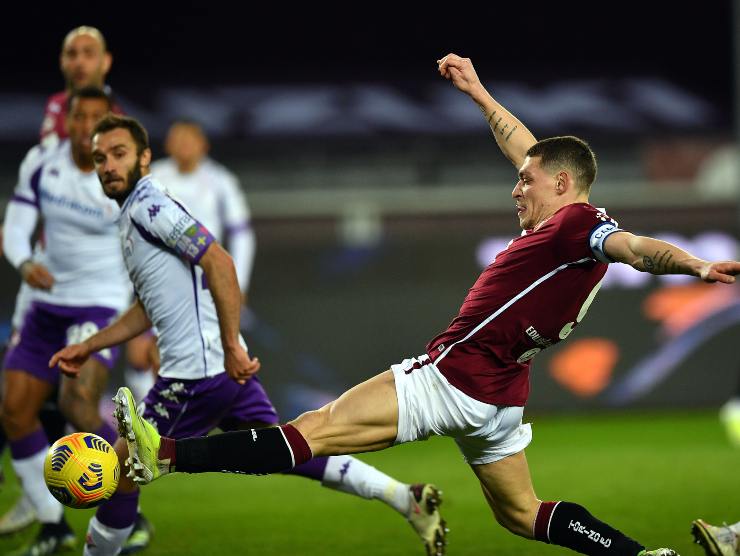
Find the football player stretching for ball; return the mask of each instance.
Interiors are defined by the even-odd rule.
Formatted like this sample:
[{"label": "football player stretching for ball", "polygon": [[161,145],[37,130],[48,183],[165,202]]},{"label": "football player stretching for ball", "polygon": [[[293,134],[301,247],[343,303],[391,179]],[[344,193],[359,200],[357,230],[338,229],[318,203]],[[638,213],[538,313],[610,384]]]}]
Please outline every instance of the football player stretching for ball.
[{"label": "football player stretching for ball", "polygon": [[497,521],[514,534],[587,554],[613,556],[674,556],[674,550],[662,548],[652,550],[591,514],[584,506],[573,502],[540,500],[535,494],[524,450],[531,440],[531,427],[521,421],[529,390],[530,361],[542,350],[567,337],[585,316],[610,262],[621,262],[654,274],[680,273],[694,275],[706,281],[732,283],[740,270],[740,261],[712,263],[700,260],[671,244],[621,230],[613,219],[588,203],[589,191],[596,175],[596,160],[588,145],[576,137],[557,137],[537,141],[522,123],[495,101],[482,85],[470,60],[451,54],[438,61],[439,72],[479,105],[501,149],[517,169],[518,179],[511,194],[523,233],[512,241],[480,275],[448,329],[431,340],[423,354],[407,360],[353,388],[322,408],[306,413],[282,427],[177,441],[160,435],[138,415],[124,389],[117,396],[119,426],[125,430],[137,480],[146,483],[172,471],[192,473],[218,471],[262,474],[285,470],[318,457],[383,449],[436,434],[453,437],[478,480]]},{"label": "football player stretching for ball", "polygon": [[[119,225],[124,260],[136,293],[136,301],[119,320],[82,342],[59,351],[48,364],[59,367],[74,377],[92,354],[122,343],[156,325],[161,364],[157,381],[144,400],[144,416],[164,435],[177,438],[204,435],[217,427],[227,430],[274,426],[279,418],[256,375],[261,363],[250,356],[239,332],[241,295],[232,259],[205,227],[156,184],[149,172],[151,156],[146,130],[134,119],[110,115],[98,124],[93,133],[93,160],[105,194],[121,206]],[[315,459],[291,467],[290,473],[320,481],[326,486],[369,499],[378,498],[408,519],[423,542],[428,554],[444,555],[446,528],[437,508],[440,502],[439,490],[431,484],[403,484],[351,456],[340,455]],[[85,555],[115,555],[132,529],[137,515],[138,487],[130,478],[123,476],[112,499],[101,505],[89,523]],[[122,463],[129,457],[127,443],[120,438],[115,446]],[[126,404],[133,407],[135,398],[125,388]]]}]

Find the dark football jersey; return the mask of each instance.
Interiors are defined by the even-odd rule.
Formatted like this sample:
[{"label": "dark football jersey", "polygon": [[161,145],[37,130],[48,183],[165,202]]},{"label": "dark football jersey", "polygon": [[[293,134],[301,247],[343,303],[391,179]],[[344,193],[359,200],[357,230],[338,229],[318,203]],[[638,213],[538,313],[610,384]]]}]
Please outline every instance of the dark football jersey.
[{"label": "dark football jersey", "polygon": [[529,394],[529,371],[532,358],[543,349],[566,338],[583,318],[598,290],[609,260],[603,251],[603,241],[612,233],[620,231],[616,223],[603,212],[587,203],[574,203],[562,208],[535,230],[527,231],[510,243],[483,272],[469,291],[458,314],[446,330],[427,345],[427,353],[440,371],[452,385],[477,400],[497,405],[524,406]]},{"label": "dark football jersey", "polygon": [[[67,91],[61,91],[50,96],[47,102],[40,132],[40,139],[42,142],[50,136],[54,135],[60,140],[67,138],[68,134],[66,129],[65,122],[67,111],[67,101],[68,95]],[[122,115],[123,113],[120,107],[114,103],[112,107],[112,112],[116,114]],[[109,89],[106,85],[105,89],[108,94],[111,94]]]}]

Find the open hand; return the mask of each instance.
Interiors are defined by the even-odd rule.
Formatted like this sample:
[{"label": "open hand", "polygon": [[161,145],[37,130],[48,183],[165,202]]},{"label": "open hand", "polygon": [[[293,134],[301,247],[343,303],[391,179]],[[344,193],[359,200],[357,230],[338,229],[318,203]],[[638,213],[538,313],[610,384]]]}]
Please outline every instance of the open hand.
[{"label": "open hand", "polygon": [[715,283],[713,282],[718,282],[730,284],[735,282],[735,276],[740,274],[740,262],[734,261],[723,261],[721,262],[711,262],[706,264],[700,271],[700,278],[706,282]]}]

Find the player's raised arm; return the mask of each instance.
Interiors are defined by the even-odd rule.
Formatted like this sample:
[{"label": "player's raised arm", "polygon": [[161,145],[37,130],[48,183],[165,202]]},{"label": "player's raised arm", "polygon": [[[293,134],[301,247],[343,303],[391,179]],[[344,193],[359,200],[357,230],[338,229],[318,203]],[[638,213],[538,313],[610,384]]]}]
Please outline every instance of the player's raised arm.
[{"label": "player's raised arm", "polygon": [[700,259],[672,244],[664,241],[644,236],[639,236],[626,232],[618,232],[610,235],[604,242],[603,248],[606,255],[613,260],[631,265],[635,269],[657,275],[666,274],[686,274],[696,276],[707,282],[735,283],[735,275],[740,274],[740,262],[734,261],[711,262]]},{"label": "player's raised arm", "polygon": [[496,141],[503,154],[518,168],[523,164],[527,150],[538,141],[527,128],[520,121],[493,98],[481,83],[470,59],[451,53],[438,61],[438,68],[441,75],[452,82],[457,89],[469,95],[474,102],[478,105],[489,124]]}]

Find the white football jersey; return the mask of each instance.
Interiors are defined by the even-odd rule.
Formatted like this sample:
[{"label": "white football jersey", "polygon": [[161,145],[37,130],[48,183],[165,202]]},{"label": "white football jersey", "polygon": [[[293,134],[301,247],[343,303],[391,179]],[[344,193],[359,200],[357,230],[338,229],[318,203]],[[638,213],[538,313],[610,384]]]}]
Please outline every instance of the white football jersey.
[{"label": "white football jersey", "polygon": [[[189,214],[183,206],[166,194],[162,185],[149,175],[140,180],[121,208],[119,228],[125,263],[136,293],[158,334],[158,345],[161,361],[159,375],[166,378],[199,379],[224,372],[224,360],[217,312],[202,269],[197,263],[214,239],[207,229]],[[246,349],[244,341],[240,336],[240,343]]]},{"label": "white football jersey", "polygon": [[[52,304],[67,306],[101,306],[122,310],[129,305],[131,287],[125,269],[118,239],[117,221],[120,212],[116,202],[106,197],[95,171],[83,172],[73,162],[69,140],[65,140],[52,148],[35,147],[29,153],[21,166],[18,183],[9,204],[8,215],[12,215],[10,226],[13,218],[25,220],[23,236],[17,249],[30,255],[31,232],[40,218],[43,222],[43,238],[44,248],[34,253],[33,260],[47,267],[55,281],[50,291],[32,289],[32,299]],[[22,261],[14,261],[8,252],[8,258],[16,264]]]},{"label": "white football jersey", "polygon": [[208,229],[221,244],[228,243],[229,251],[234,259],[239,283],[243,291],[247,288],[254,258],[255,242],[251,227],[249,206],[235,175],[222,165],[208,158],[201,161],[194,171],[186,174],[180,172],[174,160],[169,158],[154,162],[151,166],[152,176],[166,188],[166,192],[180,203],[200,222]]}]

